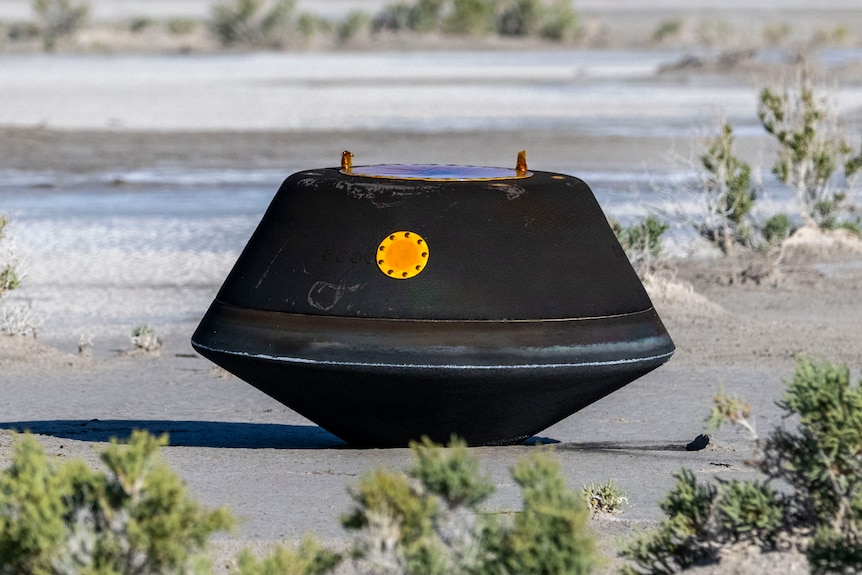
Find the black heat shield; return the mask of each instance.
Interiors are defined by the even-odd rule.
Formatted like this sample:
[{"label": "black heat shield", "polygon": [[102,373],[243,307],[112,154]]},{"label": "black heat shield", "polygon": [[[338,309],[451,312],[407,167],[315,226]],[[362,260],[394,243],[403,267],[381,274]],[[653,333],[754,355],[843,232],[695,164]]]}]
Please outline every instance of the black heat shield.
[{"label": "black heat shield", "polygon": [[[350,443],[362,446],[402,446],[424,435],[444,443],[455,433],[472,445],[518,443],[661,365],[673,355],[673,344],[588,186],[578,178],[541,171],[488,180],[410,179],[360,176],[347,169],[308,170],[289,176],[280,189],[191,340],[201,354]],[[402,268],[387,259],[400,240],[406,246],[409,266]]]}]

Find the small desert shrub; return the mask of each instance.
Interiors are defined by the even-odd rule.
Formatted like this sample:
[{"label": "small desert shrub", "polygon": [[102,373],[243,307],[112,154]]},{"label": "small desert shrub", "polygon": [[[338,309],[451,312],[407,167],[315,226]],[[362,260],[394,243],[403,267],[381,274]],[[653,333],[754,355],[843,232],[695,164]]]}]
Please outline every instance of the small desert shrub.
[{"label": "small desert shrub", "polygon": [[785,23],[767,25],[763,30],[763,38],[765,43],[769,46],[778,46],[785,42],[790,37],[791,29],[789,25]]},{"label": "small desert shrub", "polygon": [[569,0],[506,0],[500,3],[489,0],[418,0],[414,3],[401,2],[385,6],[373,19],[372,30],[378,32],[383,30],[394,31],[436,32],[467,36],[481,36],[492,33],[500,35],[521,37],[538,36],[549,40],[560,41],[572,38],[577,34],[579,22]]},{"label": "small desert shrub", "polygon": [[[681,167],[692,171],[694,175],[691,180],[673,185],[668,189],[654,185],[657,192],[666,196],[673,207],[673,216],[681,224],[692,229],[727,256],[735,256],[740,248],[749,249],[759,246],[761,242],[757,234],[763,227],[751,217],[757,198],[754,174],[750,165],[735,154],[734,147],[734,135],[732,125],[722,121],[717,135],[706,138],[694,150],[698,156],[690,158],[678,157]],[[683,209],[679,199],[681,194],[688,196],[695,202],[697,208],[693,213]]]},{"label": "small desert shrub", "polygon": [[672,37],[675,37],[679,35],[683,29],[684,25],[683,21],[679,19],[675,19],[671,20],[665,20],[660,23],[652,35],[652,40],[655,42],[660,43]]},{"label": "small desert shrub", "polygon": [[732,24],[726,20],[721,18],[705,19],[699,23],[696,29],[696,35],[700,43],[709,46],[728,46],[735,32]]},{"label": "small desert shrub", "polygon": [[188,572],[212,533],[230,529],[234,521],[226,509],[206,510],[189,498],[182,482],[159,458],[158,449],[167,442],[166,437],[156,438],[144,432],[134,432],[126,446],[113,441],[100,457],[108,473],[93,471],[77,459],[60,465],[48,458],[37,441],[29,435],[17,440],[11,465],[0,474],[0,572],[37,574],[84,573],[111,575],[179,574]]},{"label": "small desert shrub", "polygon": [[415,463],[406,474],[381,469],[365,476],[352,494],[355,509],[343,520],[346,528],[360,532],[354,547],[355,563],[359,573],[424,574],[586,574],[595,563],[595,541],[587,526],[588,512],[582,497],[567,488],[557,463],[546,455],[536,454],[516,464],[510,472],[522,491],[524,509],[512,515],[484,513],[480,507],[494,492],[493,484],[479,473],[478,461],[472,457],[463,442],[454,438],[446,450],[427,441],[411,444]]},{"label": "small desert shrub", "polygon": [[92,357],[93,343],[93,339],[92,335],[84,333],[79,334],[79,339],[77,348],[77,352],[80,357],[88,358]]},{"label": "small desert shrub", "polygon": [[749,403],[740,397],[729,394],[725,389],[723,385],[720,385],[718,393],[713,396],[713,405],[710,413],[706,420],[707,431],[717,431],[726,423],[730,423],[745,428],[750,434],[753,440],[757,439],[756,431],[753,424],[750,420],[751,414],[751,409]]},{"label": "small desert shrub", "polygon": [[662,237],[670,227],[652,214],[641,220],[624,227],[613,219],[610,224],[620,244],[641,279],[648,273],[655,270],[662,254]]},{"label": "small desert shrub", "polygon": [[379,14],[375,16],[372,27],[374,31],[386,30],[395,31],[403,31],[407,30],[424,33],[438,31],[442,27],[443,13],[447,0],[418,0],[413,4],[402,2],[384,7]]},{"label": "small desert shrub", "polygon": [[[804,550],[813,573],[858,573],[862,568],[862,428],[862,384],[851,384],[849,368],[800,357],[795,373],[778,405],[785,413],[785,420],[795,422],[795,429],[776,428],[763,442],[758,440],[759,458],[751,464],[765,476],[765,481],[735,481],[699,484],[692,472],[684,470],[679,474],[677,484],[661,506],[667,516],[656,531],[637,538],[622,554],[632,561],[628,573],[672,573],[705,559],[715,559],[722,546],[742,541],[771,551],[780,537],[796,539]],[[722,391],[716,397],[716,405],[708,421],[714,426],[726,421],[742,424],[751,431],[750,410],[745,402]]]},{"label": "small desert shrub", "polygon": [[556,0],[549,6],[545,7],[542,14],[542,19],[539,34],[544,39],[556,41],[562,41],[571,39],[578,35],[580,25],[578,17],[573,8],[570,0]]},{"label": "small desert shrub", "polygon": [[629,503],[625,494],[616,484],[613,480],[609,480],[605,485],[597,485],[592,482],[587,486],[582,489],[582,496],[593,513],[599,513],[614,514],[622,512],[622,505]]},{"label": "small desert shrub", "polygon": [[529,36],[538,33],[541,23],[543,6],[541,0],[514,0],[503,5],[498,14],[496,28],[499,34],[507,36]]},{"label": "small desert shrub", "polygon": [[[417,31],[414,27],[414,15],[418,8],[405,3],[399,3],[392,5],[386,6],[378,13],[374,17],[372,21],[372,31],[376,33],[385,30],[387,31],[398,32],[410,30]],[[429,32],[437,28],[437,21],[427,29],[422,31]]]},{"label": "small desert shrub", "polygon": [[[4,261],[0,261],[0,301],[7,292],[20,288],[20,278],[16,268],[16,262],[10,250],[4,257]],[[6,229],[8,225],[8,218],[0,213],[0,244],[2,244],[6,238]]]},{"label": "small desert shrub", "polygon": [[38,19],[43,38],[43,43],[46,50],[52,50],[56,47],[57,41],[63,37],[74,35],[85,23],[89,14],[89,6],[87,2],[74,3],[70,0],[32,0],[32,6]]},{"label": "small desert shrub", "polygon": [[420,32],[428,32],[436,30],[440,28],[442,24],[442,10],[447,0],[418,0],[411,10],[409,18],[409,25],[410,29]]},{"label": "small desert shrub", "polygon": [[133,18],[129,23],[129,30],[133,33],[140,33],[147,29],[152,27],[156,22],[151,18],[142,16]]},{"label": "small desert shrub", "polygon": [[[18,272],[18,266],[15,257],[14,249],[8,243],[8,239],[6,236],[6,228],[9,224],[9,218],[0,213],[0,313],[4,312],[9,313],[8,307],[4,303],[3,299],[10,291],[18,289],[21,285],[21,278]],[[5,331],[1,328],[6,322],[0,322],[0,330]]]},{"label": "small desert shrub", "polygon": [[768,245],[779,245],[793,233],[794,228],[790,218],[787,214],[780,213],[772,216],[764,222],[761,232]]},{"label": "small desert shrub", "polygon": [[763,126],[777,140],[779,147],[777,158],[772,170],[778,179],[787,184],[795,191],[797,203],[804,218],[824,228],[838,227],[849,191],[853,188],[856,176],[862,167],[862,151],[855,155],[839,127],[839,120],[825,99],[817,95],[807,70],[803,69],[798,74],[796,84],[783,90],[767,87],[760,91],[758,115]]},{"label": "small desert shrub", "polygon": [[326,19],[309,12],[304,12],[299,14],[296,20],[296,28],[301,37],[307,40],[312,38],[320,34],[327,34],[333,31],[333,23]]},{"label": "small desert shrub", "polygon": [[221,43],[226,46],[235,45],[257,47],[275,47],[280,45],[292,19],[294,4],[293,0],[225,0],[213,5],[211,28]]},{"label": "small desert shrub", "polygon": [[40,29],[37,24],[29,22],[18,22],[14,23],[10,23],[6,31],[6,36],[9,40],[16,41],[24,41],[36,38],[40,35]]},{"label": "small desert shrub", "polygon": [[276,547],[269,555],[261,559],[256,558],[252,553],[247,550],[241,551],[237,558],[236,569],[230,572],[239,575],[321,575],[332,572],[341,562],[341,556],[325,548],[313,538],[305,537],[296,550],[280,546]]},{"label": "small desert shrub", "polygon": [[18,270],[18,263],[14,253],[14,249],[6,235],[6,230],[9,222],[6,216],[0,213],[0,333],[16,335],[26,335],[31,334],[35,337],[38,319],[29,306],[13,306],[3,300],[11,291],[19,289],[21,285],[21,275]]},{"label": "small desert shrub", "polygon": [[[747,282],[778,282],[781,275],[780,267],[785,255],[784,241],[794,229],[787,215],[774,216],[766,221],[753,215],[759,186],[759,176],[748,163],[737,156],[734,150],[734,133],[731,124],[723,122],[717,135],[705,140],[695,158],[679,158],[681,166],[693,172],[694,176],[682,182],[673,184],[668,189],[653,183],[653,189],[667,197],[672,217],[683,226],[690,228],[728,257],[721,265],[722,280],[728,283]],[[680,198],[684,193],[697,208],[693,211],[686,208]]]},{"label": "small desert shrub", "polygon": [[719,491],[720,495],[715,502],[718,513],[718,521],[722,529],[729,541],[758,540],[768,548],[772,547],[783,523],[783,512],[781,508],[779,495],[769,484],[756,480],[754,481],[732,481],[721,484]]},{"label": "small desert shrub", "polygon": [[595,540],[587,525],[588,513],[579,494],[568,489],[557,462],[539,453],[519,462],[512,468],[512,477],[522,490],[523,510],[515,516],[511,524],[498,524],[491,530],[490,547],[504,568],[499,570],[505,573],[518,573],[523,575],[558,574],[585,574],[591,572],[595,564]]},{"label": "small desert shrub", "polygon": [[709,556],[710,552],[707,528],[707,521],[710,515],[710,508],[716,496],[716,487],[710,484],[698,484],[692,471],[683,469],[677,477],[676,484],[659,506],[666,515],[657,529],[648,533],[639,535],[622,551],[622,555],[633,563],[623,568],[624,573],[633,575],[638,573],[669,574],[677,572]]},{"label": "small desert shrub", "polygon": [[155,331],[151,326],[144,324],[138,326],[133,329],[130,335],[130,339],[136,351],[149,352],[156,352],[162,347],[163,339]]},{"label": "small desert shrub", "polygon": [[197,26],[197,22],[193,19],[187,18],[173,18],[167,21],[167,28],[170,33],[174,35],[187,35],[192,33]]},{"label": "small desert shrub", "polygon": [[676,477],[678,482],[659,506],[666,515],[656,530],[636,536],[621,554],[632,562],[622,572],[629,574],[649,573],[654,574],[669,574],[678,572],[701,562],[715,559],[720,547],[745,540],[766,548],[771,548],[782,526],[781,498],[772,487],[761,481],[744,482],[735,480],[715,483],[698,483],[694,473],[684,469]]},{"label": "small desert shrub", "polygon": [[452,4],[450,12],[443,22],[444,31],[451,34],[470,36],[483,36],[495,29],[495,3],[491,0],[451,0]]},{"label": "small desert shrub", "polygon": [[337,38],[339,43],[343,44],[355,38],[363,33],[367,33],[371,27],[372,23],[370,16],[365,12],[360,10],[356,10],[351,12],[337,25]]},{"label": "small desert shrub", "polygon": [[830,29],[820,29],[815,32],[811,42],[815,45],[844,46],[852,44],[853,35],[849,27],[842,25],[838,25]]},{"label": "small desert shrub", "polygon": [[506,36],[538,36],[550,40],[559,41],[570,39],[576,35],[578,27],[578,19],[569,0],[557,0],[550,4],[542,0],[511,0],[498,6],[496,21],[496,30],[498,34]]},{"label": "small desert shrub", "polygon": [[752,182],[751,166],[736,156],[733,150],[734,137],[731,125],[725,122],[722,126],[720,134],[711,142],[700,158],[703,174],[702,182],[706,212],[702,221],[695,223],[695,227],[700,235],[718,247],[724,254],[731,255],[736,245],[746,245],[751,243],[751,229],[746,221],[757,197]]},{"label": "small desert shrub", "polygon": [[34,311],[31,304],[24,304],[14,305],[0,302],[0,334],[4,334],[16,336],[28,336],[37,337],[37,330],[41,325],[43,320],[41,316]]}]

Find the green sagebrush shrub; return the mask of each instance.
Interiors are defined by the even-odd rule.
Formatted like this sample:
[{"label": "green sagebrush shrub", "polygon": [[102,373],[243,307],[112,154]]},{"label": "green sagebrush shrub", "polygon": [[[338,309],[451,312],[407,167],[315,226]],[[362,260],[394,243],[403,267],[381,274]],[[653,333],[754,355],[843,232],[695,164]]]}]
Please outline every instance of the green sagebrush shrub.
[{"label": "green sagebrush shrub", "polygon": [[442,25],[443,11],[447,0],[418,0],[414,3],[401,2],[385,6],[373,19],[372,29],[376,32],[383,30],[400,31],[408,30],[425,33],[438,31]]},{"label": "green sagebrush shrub", "polygon": [[581,495],[568,489],[556,462],[546,455],[536,454],[516,464],[510,471],[523,496],[523,510],[513,514],[486,513],[480,507],[494,492],[494,485],[479,473],[478,461],[470,455],[464,442],[453,438],[448,450],[426,441],[413,444],[414,464],[406,473],[378,470],[364,477],[352,494],[355,509],[342,520],[347,528],[359,532],[353,552],[356,568],[361,573],[448,574],[584,574],[591,570],[595,561],[595,541],[587,526],[588,512]]},{"label": "green sagebrush shrub", "polygon": [[[739,540],[771,550],[781,533],[797,541],[805,551],[812,573],[854,573],[862,571],[862,385],[851,384],[849,368],[825,361],[799,358],[794,376],[787,384],[787,391],[778,404],[795,427],[777,429],[757,444],[762,454],[751,464],[763,474],[765,480],[747,481],[723,481],[699,484],[691,471],[683,470],[677,477],[677,483],[660,507],[667,515],[656,531],[639,536],[622,553],[631,561],[626,573],[673,573],[706,559],[715,559],[722,546]],[[750,414],[747,404],[722,392],[718,395],[710,420],[715,424],[725,421],[741,424],[753,432],[753,428],[747,421]],[[780,492],[773,484],[782,486]]]},{"label": "green sagebrush shrub", "polygon": [[750,165],[736,156],[733,149],[734,137],[731,125],[725,122],[721,128],[721,133],[713,139],[700,158],[702,168],[705,172],[704,187],[709,213],[703,221],[695,226],[700,235],[721,249],[724,254],[732,254],[736,245],[748,245],[751,241],[751,230],[747,222],[750,213],[755,203],[756,196],[752,181],[752,174]]},{"label": "green sagebrush shrub", "polygon": [[583,487],[581,493],[591,512],[595,514],[601,513],[610,514],[614,514],[621,513],[623,505],[628,503],[628,499],[623,490],[618,487],[612,478],[606,483],[597,485],[593,482]]},{"label": "green sagebrush shrub", "polygon": [[784,213],[780,213],[772,216],[765,221],[762,227],[762,233],[767,245],[779,245],[793,233],[794,227],[788,215]]},{"label": "green sagebrush shrub", "polygon": [[32,7],[39,21],[39,27],[43,36],[43,47],[49,51],[55,49],[58,41],[64,37],[73,36],[86,22],[89,15],[89,2],[74,3],[70,0],[32,0]]},{"label": "green sagebrush shrub", "polygon": [[[4,255],[3,259],[9,261],[0,261],[0,299],[9,291],[16,289],[20,287],[20,278],[17,272],[14,257],[10,255],[7,256],[3,251],[0,251],[0,255]],[[0,213],[0,243],[4,242],[6,235],[6,228],[8,224],[8,218],[4,215]]]},{"label": "green sagebrush shrub", "polygon": [[158,448],[166,443],[166,437],[156,438],[144,432],[134,432],[126,446],[113,441],[100,457],[108,473],[93,471],[78,459],[61,464],[48,458],[39,443],[30,435],[17,440],[12,464],[0,474],[0,573],[40,575],[70,574],[97,575],[165,574],[189,572],[212,532],[229,529],[234,522],[226,509],[206,510],[189,498],[181,481],[158,457]]},{"label": "green sagebrush shrub", "polygon": [[498,3],[496,19],[496,30],[498,34],[505,36],[539,36],[547,40],[560,41],[571,39],[577,35],[579,23],[578,18],[569,0],[557,0],[551,3],[540,0],[511,0]]},{"label": "green sagebrush shrub", "polygon": [[394,31],[441,32],[455,35],[478,36],[494,33],[502,36],[525,37],[539,37],[552,41],[570,40],[578,36],[579,20],[569,0],[508,0],[496,2],[489,0],[417,0],[413,2],[399,2],[387,5],[374,17],[372,29],[377,32],[384,30]]},{"label": "green sagebrush shrub", "polygon": [[212,31],[224,46],[279,47],[283,41],[292,21],[294,8],[294,0],[224,0],[214,4],[212,8],[212,20],[210,24]]},{"label": "green sagebrush shrub", "polygon": [[337,39],[339,43],[343,44],[367,31],[371,28],[372,22],[371,17],[361,10],[355,10],[348,13],[338,25],[336,31]]},{"label": "green sagebrush shrub", "polygon": [[845,211],[848,194],[854,186],[855,179],[862,166],[862,151],[855,156],[839,126],[839,119],[825,98],[818,96],[807,69],[799,71],[795,85],[783,89],[763,88],[759,95],[758,116],[764,129],[775,138],[779,146],[777,157],[772,170],[776,177],[794,190],[803,216],[826,229],[843,227],[859,233],[859,220],[838,220]]},{"label": "green sagebrush shrub", "polygon": [[800,418],[796,431],[778,430],[767,439],[760,468],[768,477],[783,480],[793,488],[787,502],[787,510],[795,528],[813,530],[814,534],[806,550],[813,572],[862,572],[862,386],[858,383],[851,385],[849,369],[825,361],[799,360],[795,375],[788,385],[788,391],[779,403],[785,411]]},{"label": "green sagebrush shrub", "polygon": [[239,575],[322,575],[330,572],[341,563],[341,556],[329,550],[312,538],[306,536],[296,550],[280,546],[276,547],[269,555],[261,559],[256,558],[250,551],[244,550],[238,555],[235,570],[230,572]]},{"label": "green sagebrush shrub", "polygon": [[633,267],[641,279],[649,272],[654,270],[662,254],[662,239],[669,226],[654,215],[650,215],[638,221],[625,226],[614,220],[608,221],[616,237]]},{"label": "green sagebrush shrub", "polygon": [[[60,464],[48,457],[34,437],[27,435],[17,440],[12,464],[0,474],[0,574],[56,575],[65,574],[95,575],[204,574],[212,572],[203,553],[210,534],[233,527],[233,519],[226,509],[206,510],[189,498],[181,481],[159,458],[158,450],[168,439],[135,431],[126,446],[113,441],[100,457],[107,472],[94,471],[79,459]],[[368,474],[352,494],[356,506],[343,523],[358,534],[352,550],[359,572],[379,574],[586,574],[595,562],[595,541],[586,524],[589,515],[582,495],[567,488],[556,461],[537,453],[512,467],[512,476],[523,492],[523,509],[515,514],[483,512],[480,507],[493,493],[494,485],[479,473],[478,461],[470,455],[464,443],[454,439],[448,450],[426,441],[412,445],[415,462],[406,474],[383,470]],[[240,575],[321,575],[334,572],[343,558],[309,536],[296,549],[279,546],[260,559],[245,550],[238,555],[231,572]]]},{"label": "green sagebrush shrub", "polygon": [[31,305],[17,305],[8,301],[7,297],[11,291],[19,289],[22,284],[22,275],[18,269],[18,260],[15,254],[15,244],[6,235],[7,228],[9,221],[5,215],[0,214],[0,335],[26,336],[31,334],[35,339],[40,321],[38,315],[33,312]]}]

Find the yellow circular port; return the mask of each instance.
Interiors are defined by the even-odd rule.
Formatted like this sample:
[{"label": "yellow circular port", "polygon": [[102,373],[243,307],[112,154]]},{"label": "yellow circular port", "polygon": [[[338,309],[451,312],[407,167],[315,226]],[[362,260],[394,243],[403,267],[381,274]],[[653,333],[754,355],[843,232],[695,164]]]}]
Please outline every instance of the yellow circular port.
[{"label": "yellow circular port", "polygon": [[379,268],[386,276],[398,279],[409,279],[420,273],[426,266],[429,255],[428,243],[418,234],[410,231],[398,231],[390,234],[379,244],[376,254],[376,260]]}]

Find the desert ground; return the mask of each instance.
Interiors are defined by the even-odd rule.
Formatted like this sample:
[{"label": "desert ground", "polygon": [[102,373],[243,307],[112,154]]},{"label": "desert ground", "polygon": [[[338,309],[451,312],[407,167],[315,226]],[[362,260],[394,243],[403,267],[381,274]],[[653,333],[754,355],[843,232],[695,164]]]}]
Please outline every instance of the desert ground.
[{"label": "desert ground", "polygon": [[[10,232],[27,275],[8,303],[29,306],[39,321],[36,337],[0,335],[0,463],[8,464],[16,431],[33,431],[50,455],[96,462],[103,443],[137,428],[171,435],[163,454],[197,499],[210,506],[228,505],[242,521],[236,533],[215,540],[215,552],[224,570],[237,548],[260,548],[311,533],[337,546],[347,541],[338,519],[351,505],[346,488],[377,467],[405,468],[411,460],[408,449],[355,449],[195,354],[188,340],[243,243],[206,251],[169,250],[158,230],[111,228],[111,202],[138,198],[143,223],[159,221],[152,189],[128,176],[143,173],[211,174],[227,170],[275,192],[280,180],[298,169],[336,165],[342,149],[351,149],[365,162],[506,164],[524,147],[534,169],[594,174],[672,173],[692,144],[691,128],[721,115],[739,124],[738,149],[767,175],[776,146],[757,126],[753,103],[764,78],[781,74],[781,67],[752,61],[721,70],[706,56],[697,66],[661,68],[687,51],[675,46],[671,55],[642,44],[662,18],[688,14],[683,0],[624,4],[645,19],[639,28],[615,1],[584,0],[576,5],[595,22],[606,22],[612,47],[526,48],[583,60],[579,81],[591,90],[572,91],[571,100],[534,100],[545,83],[559,80],[560,63],[532,72],[528,91],[494,97],[494,86],[515,84],[510,71],[497,69],[482,79],[440,67],[392,85],[391,102],[363,83],[365,75],[388,82],[394,73],[380,61],[400,57],[393,43],[382,56],[363,45],[362,55],[380,68],[351,68],[341,77],[337,67],[357,62],[347,51],[314,53],[330,70],[319,71],[306,54],[144,53],[0,53],[0,213],[12,211]],[[674,252],[646,287],[678,350],[666,365],[542,432],[536,445],[473,448],[498,489],[490,504],[494,509],[518,509],[520,497],[507,469],[532,449],[552,449],[572,487],[614,479],[629,497],[622,514],[591,520],[609,557],[619,542],[660,519],[658,504],[683,466],[704,479],[754,476],[745,462],[753,452],[747,436],[730,428],[715,433],[707,449],[687,452],[684,447],[703,431],[712,396],[720,385],[750,401],[758,431],[783,424],[776,404],[801,352],[848,364],[859,377],[862,315],[862,241],[848,234],[821,234],[805,230],[789,240],[778,272],[762,282],[727,280],[743,263],[703,249]],[[854,2],[715,2],[703,10],[742,22],[787,22],[803,37],[819,26],[848,25],[852,39],[840,64],[826,69],[835,103],[851,134],[862,128],[862,12]],[[804,561],[794,552],[764,557],[741,550],[702,573],[806,572]],[[202,2],[105,2],[92,2],[104,23],[141,13],[200,17]],[[65,218],[79,207],[63,207],[64,194],[100,205],[86,228],[99,234],[96,218],[105,217],[105,237],[85,249]],[[165,342],[158,353],[131,353],[130,329],[143,323],[153,324]],[[0,19],[25,19],[24,0],[0,5]],[[193,189],[188,213],[197,217],[207,191]],[[418,88],[442,77],[448,87],[430,95]],[[250,222],[266,205],[236,206]],[[300,68],[301,86],[290,85],[291,70]],[[395,129],[378,128],[392,116],[400,123]],[[466,83],[477,100],[466,101],[461,91]],[[93,343],[88,353],[78,352],[81,340]],[[28,208],[46,214],[28,221]],[[521,109],[527,119],[508,123]],[[493,52],[518,52],[506,44]],[[428,45],[410,48],[423,55]]]}]

